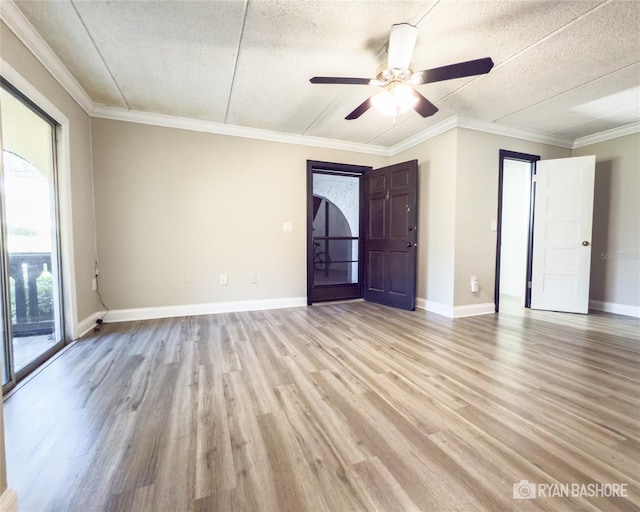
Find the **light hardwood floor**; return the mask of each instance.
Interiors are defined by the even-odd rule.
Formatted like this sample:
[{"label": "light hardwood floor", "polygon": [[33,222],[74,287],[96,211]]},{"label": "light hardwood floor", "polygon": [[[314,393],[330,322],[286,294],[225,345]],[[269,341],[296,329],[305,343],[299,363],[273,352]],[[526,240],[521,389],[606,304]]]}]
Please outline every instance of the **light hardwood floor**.
[{"label": "light hardwood floor", "polygon": [[[596,313],[586,316],[516,310],[493,315],[453,320],[420,311],[407,312],[359,302],[280,310],[217,315],[106,325],[102,332],[76,343],[4,403],[9,483],[18,493],[21,512],[67,511],[319,511],[380,510],[385,511],[640,510],[640,416],[640,320]],[[626,484],[627,498],[544,497],[533,500],[513,500],[513,484],[523,480],[538,484]]]}]

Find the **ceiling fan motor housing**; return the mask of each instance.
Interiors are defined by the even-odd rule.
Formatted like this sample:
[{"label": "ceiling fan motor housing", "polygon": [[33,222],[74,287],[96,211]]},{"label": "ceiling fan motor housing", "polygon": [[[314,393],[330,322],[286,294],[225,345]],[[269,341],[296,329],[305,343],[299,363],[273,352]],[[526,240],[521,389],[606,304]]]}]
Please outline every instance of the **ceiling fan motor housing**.
[{"label": "ceiling fan motor housing", "polygon": [[385,87],[395,82],[405,82],[411,79],[413,72],[411,67],[404,69],[397,68],[389,69],[386,63],[379,66],[376,75],[376,79],[371,81],[371,85],[376,85],[381,87]]}]

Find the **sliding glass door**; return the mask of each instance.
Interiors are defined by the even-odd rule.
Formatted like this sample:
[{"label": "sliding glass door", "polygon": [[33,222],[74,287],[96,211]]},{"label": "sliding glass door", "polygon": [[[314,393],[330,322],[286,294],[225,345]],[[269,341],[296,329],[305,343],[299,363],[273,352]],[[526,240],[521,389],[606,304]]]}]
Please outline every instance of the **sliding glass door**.
[{"label": "sliding glass door", "polygon": [[61,292],[55,152],[56,123],[4,81],[0,93],[1,140],[2,146],[1,187],[2,241],[2,285],[3,347],[4,387],[12,385],[64,345]]}]

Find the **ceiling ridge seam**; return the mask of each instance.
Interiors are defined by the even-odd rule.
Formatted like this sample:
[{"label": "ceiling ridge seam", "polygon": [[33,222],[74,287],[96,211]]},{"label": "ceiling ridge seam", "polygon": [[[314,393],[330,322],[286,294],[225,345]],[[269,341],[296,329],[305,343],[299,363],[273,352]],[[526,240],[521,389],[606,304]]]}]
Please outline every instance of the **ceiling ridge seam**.
[{"label": "ceiling ridge seam", "polygon": [[377,140],[383,137],[388,134],[398,126],[399,126],[410,119],[412,119],[415,115],[411,115],[404,120],[399,123],[392,125],[381,133],[375,136],[369,140],[368,139],[367,144],[372,144]]},{"label": "ceiling ridge seam", "polygon": [[237,72],[242,42],[244,34],[245,28],[248,13],[249,1],[251,0],[246,0],[244,7],[243,19],[237,46],[237,50],[236,54],[229,92],[226,109],[225,111],[224,122],[227,123],[234,87],[235,79]]},{"label": "ceiling ridge seam", "polygon": [[417,27],[437,6],[441,3],[441,0],[437,0],[435,3],[426,9],[426,12],[420,16],[420,19],[413,24],[413,25]]},{"label": "ceiling ridge seam", "polygon": [[96,43],[84,21],[77,9],[77,8],[73,0],[68,0],[71,6],[87,35],[91,41],[95,50],[104,66],[107,72],[120,96],[127,109],[131,108],[116,80],[113,74],[104,57],[100,51]]},{"label": "ceiling ridge seam", "polygon": [[614,74],[640,64],[640,60],[627,65],[584,83],[569,89],[550,97],[525,107],[493,121],[498,122],[540,105],[563,95],[577,90],[590,85],[598,81],[608,77]]},{"label": "ceiling ridge seam", "polygon": [[[547,40],[563,31],[574,24],[615,0],[607,0],[585,12],[539,39],[525,48],[515,53],[506,59],[497,64],[492,68],[495,70],[502,67],[506,64]],[[445,100],[459,91],[467,87],[471,84],[483,77],[479,76],[470,80],[438,100],[441,101]]]},{"label": "ceiling ridge seam", "polygon": [[302,133],[302,135],[307,135],[308,131],[314,127],[314,126],[319,120],[336,102],[336,100],[343,94],[337,94],[321,112],[316,118],[312,120],[312,121]]}]

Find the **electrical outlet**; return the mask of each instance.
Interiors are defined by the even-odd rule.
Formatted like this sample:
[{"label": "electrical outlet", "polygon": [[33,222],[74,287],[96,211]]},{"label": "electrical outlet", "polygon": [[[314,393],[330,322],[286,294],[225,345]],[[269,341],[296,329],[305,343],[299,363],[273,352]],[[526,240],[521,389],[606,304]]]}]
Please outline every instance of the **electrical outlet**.
[{"label": "electrical outlet", "polygon": [[228,278],[227,274],[220,274],[219,281],[220,285],[227,285],[228,283]]},{"label": "electrical outlet", "polygon": [[283,225],[283,231],[286,232],[292,232],[293,228],[293,226],[291,222],[284,222]]}]

